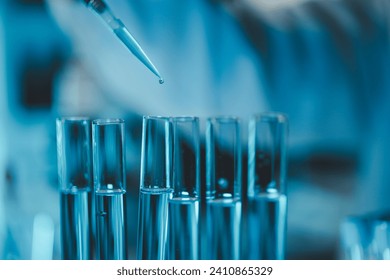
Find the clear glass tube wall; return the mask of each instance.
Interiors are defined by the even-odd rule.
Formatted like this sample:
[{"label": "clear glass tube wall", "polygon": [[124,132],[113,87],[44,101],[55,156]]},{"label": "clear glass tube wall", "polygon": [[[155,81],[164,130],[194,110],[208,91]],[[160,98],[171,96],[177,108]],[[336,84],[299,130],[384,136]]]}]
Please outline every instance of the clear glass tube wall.
[{"label": "clear glass tube wall", "polygon": [[240,123],[238,119],[233,117],[208,118],[206,130],[206,241],[204,247],[207,252],[202,252],[202,257],[208,259],[240,259],[240,253],[241,201],[241,164]]},{"label": "clear glass tube wall", "polygon": [[172,186],[172,167],[173,141],[172,136],[173,134],[171,118],[155,116],[144,116],[143,123],[140,181],[140,192],[138,225],[137,240],[137,259],[142,259],[157,260],[166,259],[168,219],[168,200],[171,196],[173,191]]},{"label": "clear glass tube wall", "polygon": [[93,186],[92,173],[91,131],[91,123],[89,119],[85,118],[58,118],[56,122],[58,173],[60,193],[61,246],[61,259],[84,260],[93,258],[93,211],[91,190]]},{"label": "clear glass tube wall", "polygon": [[174,260],[195,260],[200,258],[200,236],[199,232],[200,198],[200,165],[199,119],[196,117],[176,117],[172,118],[173,128],[173,190],[172,196],[169,200],[169,209],[168,254],[168,258]]},{"label": "clear glass tube wall", "polygon": [[286,181],[287,159],[286,155],[287,143],[288,124],[286,116],[279,113],[271,112],[257,115],[252,117],[249,123],[248,140],[248,232],[247,247],[251,249],[247,251],[248,259],[284,259],[285,251],[286,227],[287,206],[286,187]]},{"label": "clear glass tube wall", "polygon": [[97,259],[108,260],[119,260],[126,259],[125,225],[124,220],[124,195],[126,191],[125,155],[124,151],[125,147],[124,132],[124,121],[120,119],[102,119],[98,120],[94,120],[92,125],[93,139],[93,157],[94,185],[96,205],[97,243]]}]

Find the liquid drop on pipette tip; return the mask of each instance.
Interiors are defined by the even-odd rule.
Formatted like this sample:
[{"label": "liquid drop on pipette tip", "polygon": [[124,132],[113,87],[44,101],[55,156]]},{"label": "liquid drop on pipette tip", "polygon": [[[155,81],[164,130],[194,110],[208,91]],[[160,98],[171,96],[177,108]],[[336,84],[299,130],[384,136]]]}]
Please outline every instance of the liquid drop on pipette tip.
[{"label": "liquid drop on pipette tip", "polygon": [[164,83],[164,79],[162,78],[160,78],[159,81],[160,84],[163,84]]}]

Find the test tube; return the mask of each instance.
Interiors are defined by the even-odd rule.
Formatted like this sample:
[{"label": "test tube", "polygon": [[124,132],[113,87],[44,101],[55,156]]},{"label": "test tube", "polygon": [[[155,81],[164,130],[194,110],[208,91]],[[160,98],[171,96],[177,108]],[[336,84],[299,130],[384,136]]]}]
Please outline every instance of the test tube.
[{"label": "test tube", "polygon": [[248,259],[277,260],[284,259],[285,255],[286,221],[287,217],[286,176],[286,169],[287,165],[286,150],[287,131],[288,125],[286,116],[280,113],[273,112],[256,115],[252,117],[249,122],[248,141],[248,230],[249,249],[248,254]]},{"label": "test tube", "polygon": [[87,260],[92,258],[93,253],[93,213],[91,189],[92,189],[92,163],[91,140],[91,123],[89,119],[85,118],[72,117],[70,118],[56,118],[56,125],[58,172],[60,195],[61,253],[61,258],[68,260]]},{"label": "test tube", "polygon": [[159,260],[166,259],[168,218],[168,200],[173,192],[171,180],[172,180],[172,123],[168,117],[152,116],[143,116],[143,123],[140,180],[140,191],[138,221],[137,244],[137,259]]},{"label": "test tube", "polygon": [[206,130],[206,242],[205,247],[208,251],[201,254],[207,259],[214,259],[235,260],[239,259],[241,216],[241,155],[240,132],[240,123],[238,118],[228,117],[217,117],[207,119]]},{"label": "test tube", "polygon": [[200,258],[199,234],[200,194],[200,173],[199,160],[200,156],[199,135],[199,119],[196,117],[176,117],[172,118],[173,126],[174,143],[173,152],[173,192],[172,196],[169,200],[169,221],[168,242],[169,246],[168,253],[168,258],[172,260],[196,260]]},{"label": "test tube", "polygon": [[93,137],[93,157],[94,185],[96,205],[97,243],[97,259],[106,260],[119,260],[126,259],[125,229],[124,218],[124,195],[126,191],[125,175],[124,134],[124,121],[121,119],[99,119],[93,121],[92,127]]}]

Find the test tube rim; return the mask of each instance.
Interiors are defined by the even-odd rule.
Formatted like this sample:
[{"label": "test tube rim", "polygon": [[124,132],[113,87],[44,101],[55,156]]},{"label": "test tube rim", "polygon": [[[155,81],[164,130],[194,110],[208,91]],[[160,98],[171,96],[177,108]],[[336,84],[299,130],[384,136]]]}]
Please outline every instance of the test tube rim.
[{"label": "test tube rim", "polygon": [[102,118],[100,119],[96,119],[91,122],[95,125],[101,126],[108,125],[112,125],[123,124],[124,122],[124,120],[120,118]]},{"label": "test tube rim", "polygon": [[87,117],[79,116],[72,116],[68,117],[59,117],[58,116],[57,121],[63,123],[69,122],[70,123],[85,122],[91,122],[91,118]]},{"label": "test tube rim", "polygon": [[253,119],[256,121],[269,122],[271,121],[279,123],[286,123],[288,122],[288,118],[286,114],[281,112],[277,112],[269,111],[271,112],[266,112],[255,114],[253,115]]},{"label": "test tube rim", "polygon": [[240,123],[241,120],[240,119],[238,116],[230,115],[222,115],[218,116],[208,117],[207,120],[209,122],[228,123]]},{"label": "test tube rim", "polygon": [[185,115],[181,116],[175,116],[171,117],[172,121],[178,122],[193,121],[199,122],[199,117],[195,116],[188,116]]},{"label": "test tube rim", "polygon": [[168,116],[156,115],[144,115],[143,118],[145,120],[163,120],[168,121],[173,117]]}]

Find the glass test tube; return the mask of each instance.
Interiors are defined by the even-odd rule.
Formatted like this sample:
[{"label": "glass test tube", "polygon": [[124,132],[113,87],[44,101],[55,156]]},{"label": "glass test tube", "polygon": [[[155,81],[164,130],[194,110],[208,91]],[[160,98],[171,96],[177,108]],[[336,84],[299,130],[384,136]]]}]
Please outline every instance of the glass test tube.
[{"label": "glass test tube", "polygon": [[248,237],[249,245],[246,247],[251,248],[248,252],[248,259],[277,260],[284,259],[285,253],[286,223],[287,208],[286,185],[286,169],[287,164],[286,149],[287,130],[288,126],[286,116],[279,113],[270,112],[253,116],[249,122],[248,145]]},{"label": "glass test tube", "polygon": [[241,216],[241,155],[240,132],[240,123],[238,119],[233,117],[208,118],[206,130],[206,246],[207,252],[202,254],[205,259],[228,259],[232,260],[239,259]]},{"label": "glass test tube", "polygon": [[172,118],[174,139],[173,156],[173,192],[172,196],[169,200],[169,205],[168,254],[168,258],[172,260],[196,260],[200,258],[199,230],[200,200],[200,171],[199,120],[197,117],[176,117]]},{"label": "glass test tube", "polygon": [[168,213],[168,200],[173,192],[171,183],[172,177],[172,125],[170,118],[154,116],[144,116],[143,123],[140,180],[140,191],[138,221],[137,244],[137,259],[161,260],[166,259],[167,241]]},{"label": "glass test tube", "polygon": [[120,119],[102,119],[98,120],[94,120],[92,125],[93,139],[93,154],[94,182],[96,205],[97,245],[97,259],[106,260],[119,260],[126,259],[125,229],[124,218],[124,195],[126,191],[125,179],[124,130],[124,121]]},{"label": "glass test tube", "polygon": [[68,260],[87,260],[92,258],[93,244],[93,213],[91,189],[92,189],[92,164],[91,141],[91,123],[89,119],[83,118],[58,118],[56,121],[58,172],[60,192],[61,248],[61,258]]}]

